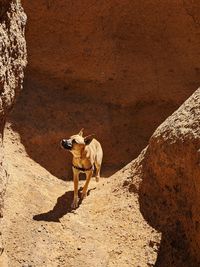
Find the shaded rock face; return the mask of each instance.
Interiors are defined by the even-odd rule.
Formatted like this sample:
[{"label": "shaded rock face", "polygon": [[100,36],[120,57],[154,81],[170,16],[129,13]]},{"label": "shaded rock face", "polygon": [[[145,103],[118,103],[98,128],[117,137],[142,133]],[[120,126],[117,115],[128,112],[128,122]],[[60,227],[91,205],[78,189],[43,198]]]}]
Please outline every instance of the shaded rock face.
[{"label": "shaded rock face", "polygon": [[[18,94],[22,87],[22,83],[24,75],[23,71],[26,64],[26,45],[24,37],[24,29],[26,22],[26,16],[21,6],[21,2],[17,0],[9,1],[1,0],[0,3],[0,215],[2,218],[3,197],[6,187],[7,176],[6,167],[4,160],[3,141],[3,132],[6,119],[8,113],[11,109]],[[2,245],[0,245],[0,255],[2,252]]]},{"label": "shaded rock face", "polygon": [[200,266],[200,192],[199,186],[200,182],[200,89],[198,89],[190,98],[157,129],[151,138],[148,146],[141,157],[133,164],[136,168],[142,181],[140,185],[140,206],[144,217],[153,227],[162,232],[162,240],[159,254],[156,266]]},{"label": "shaded rock face", "polygon": [[199,44],[199,13],[200,3],[196,1],[134,1],[130,0],[120,1],[68,1],[64,0],[56,1],[52,0],[34,1],[24,0],[24,6],[29,18],[27,29],[27,39],[29,50],[29,67],[27,73],[24,92],[12,118],[13,126],[19,133],[29,155],[56,176],[70,179],[69,171],[70,167],[69,158],[58,146],[59,140],[77,132],[84,126],[86,134],[95,133],[97,139],[101,140],[104,150],[104,171],[106,167],[117,169],[132,160],[146,145],[155,128],[187,99],[199,84],[200,63]]}]

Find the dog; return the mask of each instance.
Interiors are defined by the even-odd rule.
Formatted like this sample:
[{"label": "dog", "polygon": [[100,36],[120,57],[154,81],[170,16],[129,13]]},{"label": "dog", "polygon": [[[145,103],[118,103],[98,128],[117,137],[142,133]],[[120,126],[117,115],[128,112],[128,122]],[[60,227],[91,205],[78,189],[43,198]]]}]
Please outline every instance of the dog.
[{"label": "dog", "polygon": [[96,181],[98,182],[100,178],[100,174],[103,156],[103,152],[101,144],[95,139],[93,134],[83,137],[83,129],[81,129],[79,133],[71,136],[69,139],[61,139],[61,146],[65,149],[71,152],[73,156],[72,163],[73,176],[74,186],[74,197],[72,205],[72,209],[77,209],[79,200],[78,197],[78,191],[79,173],[86,173],[86,180],[85,184],[81,193],[81,199],[84,199],[86,196],[89,183],[94,171],[94,165],[96,169]]}]

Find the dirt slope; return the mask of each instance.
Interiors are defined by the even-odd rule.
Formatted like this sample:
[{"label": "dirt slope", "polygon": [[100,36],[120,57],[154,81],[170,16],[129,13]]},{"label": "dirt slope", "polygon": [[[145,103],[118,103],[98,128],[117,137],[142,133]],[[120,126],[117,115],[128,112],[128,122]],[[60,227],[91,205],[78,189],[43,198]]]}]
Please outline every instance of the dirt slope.
[{"label": "dirt slope", "polygon": [[5,202],[4,233],[6,251],[9,258],[9,267],[29,266],[36,267],[41,266],[56,267],[58,266],[69,267],[81,266],[102,267],[132,266],[137,267],[153,266],[156,259],[160,238],[160,234],[148,225],[143,218],[139,210],[138,195],[133,192],[129,192],[123,185],[124,181],[130,174],[128,169],[117,173],[109,179],[102,178],[98,185],[94,180],[90,185],[90,191],[89,195],[76,211],[71,212],[70,206],[72,199],[72,193],[73,187],[71,181],[65,182],[53,176],[43,168],[28,157],[17,133],[13,132],[7,127],[5,137],[5,143],[6,157],[9,163],[9,171],[11,175],[8,185]]}]

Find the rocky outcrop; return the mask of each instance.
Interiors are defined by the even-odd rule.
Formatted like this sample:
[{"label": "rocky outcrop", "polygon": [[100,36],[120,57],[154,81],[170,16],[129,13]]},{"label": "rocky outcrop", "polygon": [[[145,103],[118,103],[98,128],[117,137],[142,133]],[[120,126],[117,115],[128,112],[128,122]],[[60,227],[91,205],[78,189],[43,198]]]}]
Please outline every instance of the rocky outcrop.
[{"label": "rocky outcrop", "polygon": [[[4,160],[3,141],[3,135],[4,127],[7,115],[13,106],[15,100],[18,94],[22,87],[22,83],[24,75],[24,68],[26,65],[26,45],[24,35],[24,29],[26,22],[26,16],[19,0],[8,1],[2,0],[0,2],[0,215],[2,218],[3,197],[6,188],[7,174],[6,168]],[[2,245],[0,245],[0,255],[2,252]]]},{"label": "rocky outcrop", "polygon": [[29,19],[27,27],[27,41],[29,49],[29,65],[23,94],[12,118],[13,126],[20,134],[29,156],[39,163],[49,171],[58,177],[72,178],[69,174],[70,164],[63,151],[59,151],[59,140],[70,135],[84,127],[87,134],[94,133],[101,142],[104,149],[104,175],[106,166],[117,170],[136,157],[146,145],[154,130],[192,94],[199,84],[200,63],[199,45],[199,14],[200,2],[187,0],[181,1],[134,1],[130,0],[116,1],[112,0],[94,1],[89,0],[81,1],[52,0],[36,1],[24,0],[24,7]]},{"label": "rocky outcrop", "polygon": [[190,98],[157,129],[151,138],[148,146],[142,153],[139,158],[132,163],[133,174],[131,180],[130,190],[135,192],[139,188],[141,212],[146,220],[156,229],[162,232],[162,240],[156,266],[181,266],[200,266],[200,208],[199,204],[200,200],[200,191],[199,189],[200,179],[200,89],[199,88]]}]

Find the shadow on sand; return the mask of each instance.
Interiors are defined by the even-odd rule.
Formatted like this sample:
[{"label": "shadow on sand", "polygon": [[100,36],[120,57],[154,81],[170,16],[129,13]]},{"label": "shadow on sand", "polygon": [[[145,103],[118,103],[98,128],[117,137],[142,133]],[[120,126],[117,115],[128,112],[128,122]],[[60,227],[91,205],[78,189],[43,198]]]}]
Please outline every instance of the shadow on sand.
[{"label": "shadow on sand", "polygon": [[[56,222],[60,222],[60,218],[61,218],[68,213],[76,211],[71,207],[73,201],[73,197],[74,191],[67,191],[67,192],[62,195],[63,196],[58,197],[57,201],[53,209],[47,212],[39,214],[33,216],[33,220],[40,221]],[[80,197],[82,189],[81,187],[78,192],[79,198],[79,206],[81,205],[82,201],[80,198]],[[87,195],[89,195],[91,191],[96,189],[96,187],[89,190],[88,191]]]}]

